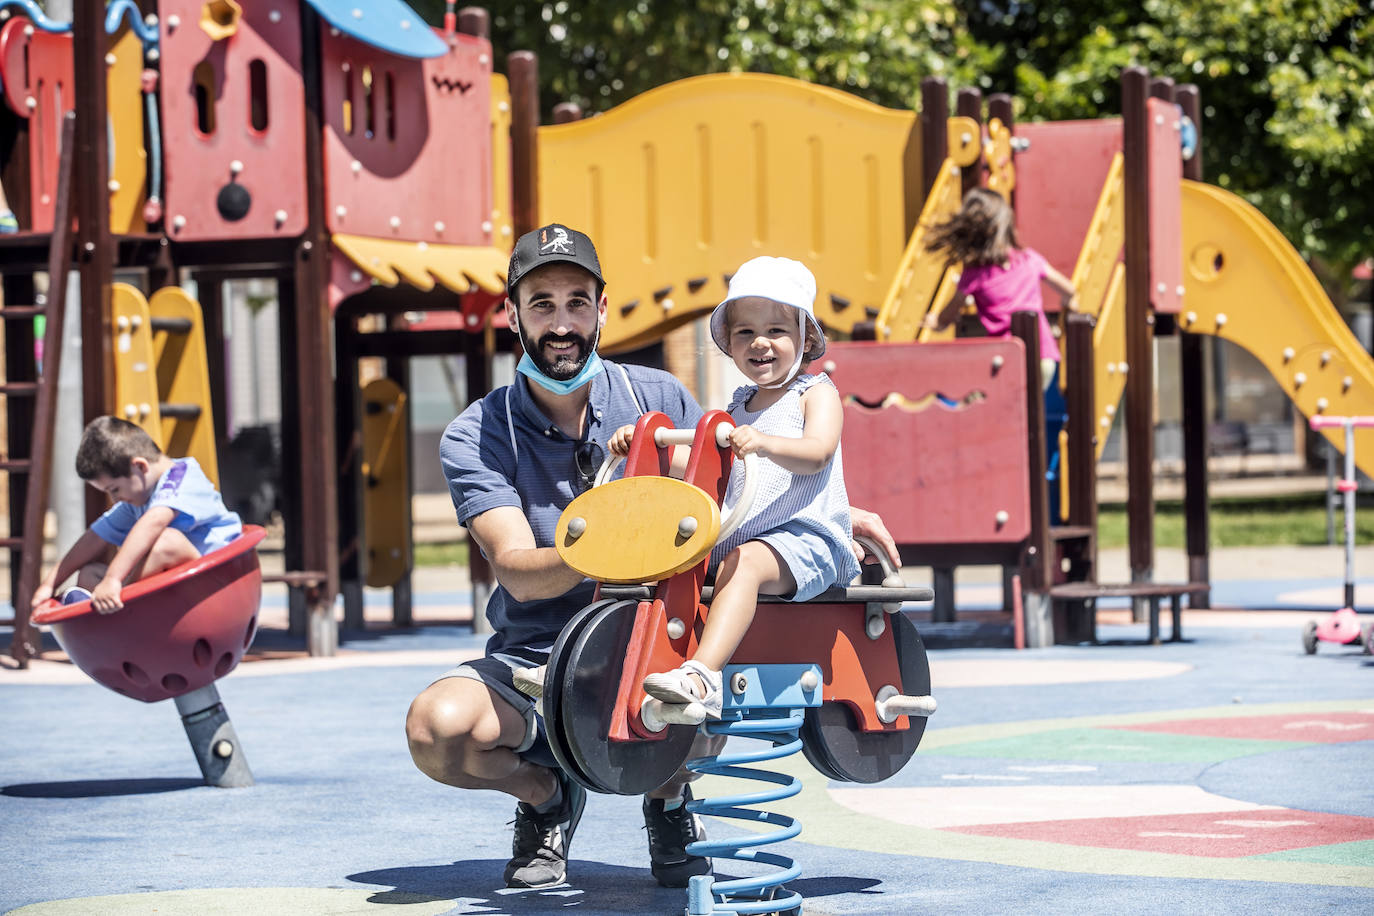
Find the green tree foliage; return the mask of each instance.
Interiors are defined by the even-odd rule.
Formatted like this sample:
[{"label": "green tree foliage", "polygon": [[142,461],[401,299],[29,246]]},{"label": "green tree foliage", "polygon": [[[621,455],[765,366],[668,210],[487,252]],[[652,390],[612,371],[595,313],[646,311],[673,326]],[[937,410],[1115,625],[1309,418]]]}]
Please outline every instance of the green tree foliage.
[{"label": "green tree foliage", "polygon": [[1374,253],[1374,12],[1367,0],[1148,0],[1138,5],[1104,0],[1056,0],[1054,4],[999,2],[970,4],[970,25],[979,40],[1007,50],[994,71],[994,82],[1016,95],[1022,118],[1063,119],[1115,115],[1120,111],[1119,74],[1132,63],[1148,67],[1152,74],[1198,85],[1203,104],[1204,174],[1207,180],[1247,197],[1311,260],[1338,304],[1345,298],[1353,266]]},{"label": "green tree foliage", "polygon": [[[1353,265],[1374,253],[1374,14],[1369,0],[1074,0],[851,0],[700,0],[672,3],[656,0],[513,2],[489,5],[498,68],[511,50],[529,49],[539,54],[542,104],[573,101],[589,114],[607,109],[657,85],[689,76],[726,70],[777,73],[849,91],[878,104],[916,108],[921,78],[942,75],[950,85],[1011,93],[1017,100],[1017,118],[1028,120],[1090,118],[1120,114],[1120,71],[1134,63],[1181,83],[1198,84],[1204,106],[1204,172],[1207,179],[1250,199],[1312,260],[1338,302],[1344,298]],[[417,9],[439,22],[442,0],[416,0]]]},{"label": "green tree foliage", "polygon": [[[593,3],[558,0],[554,2],[518,2],[490,5],[492,42],[500,57],[518,48],[536,52],[540,62],[541,101],[546,109],[561,101],[575,102],[588,114],[606,110],[646,90],[684,77],[717,72],[757,72],[781,74],[852,92],[878,104],[909,108],[918,104],[920,79],[933,74],[944,76],[955,86],[982,85],[997,55],[971,39],[959,8],[941,0],[791,0],[785,4],[767,0],[700,0],[672,3],[661,0],[599,0]],[[439,0],[427,0],[413,4],[435,22],[443,11]]]}]

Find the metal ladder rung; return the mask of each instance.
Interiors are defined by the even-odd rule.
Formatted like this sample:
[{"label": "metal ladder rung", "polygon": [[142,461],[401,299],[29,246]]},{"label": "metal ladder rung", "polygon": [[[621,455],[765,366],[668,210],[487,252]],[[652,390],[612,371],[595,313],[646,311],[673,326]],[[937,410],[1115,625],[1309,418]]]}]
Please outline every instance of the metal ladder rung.
[{"label": "metal ladder rung", "polygon": [[21,548],[23,545],[23,537],[4,537],[0,539],[0,548]]},{"label": "metal ladder rung", "polygon": [[150,327],[153,332],[164,331],[170,333],[187,334],[193,329],[193,322],[187,318],[151,317],[150,322]]},{"label": "metal ladder rung", "polygon": [[0,394],[11,396],[23,396],[30,397],[37,394],[39,387],[38,382],[9,382],[7,383],[0,383]]},{"label": "metal ladder rung", "polygon": [[42,316],[47,314],[47,307],[35,305],[33,306],[6,306],[0,309],[0,318],[8,320],[17,320]]},{"label": "metal ladder rung", "polygon": [[9,460],[0,460],[0,471],[12,473],[27,473],[31,467],[32,462],[27,459],[13,459]]},{"label": "metal ladder rung", "polygon": [[166,403],[160,402],[159,407],[160,414],[163,418],[186,419],[194,420],[201,416],[202,410],[200,404],[188,403]]}]

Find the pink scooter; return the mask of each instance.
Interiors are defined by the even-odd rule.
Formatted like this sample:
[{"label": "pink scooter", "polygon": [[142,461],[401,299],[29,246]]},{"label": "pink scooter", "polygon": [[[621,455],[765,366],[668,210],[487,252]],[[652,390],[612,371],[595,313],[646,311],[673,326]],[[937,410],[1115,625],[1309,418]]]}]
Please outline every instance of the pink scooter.
[{"label": "pink scooter", "polygon": [[1313,416],[1310,420],[1310,427],[1315,430],[1339,426],[1344,428],[1345,436],[1344,463],[1344,478],[1337,482],[1336,487],[1343,495],[1343,510],[1345,537],[1345,565],[1344,606],[1323,622],[1309,621],[1303,629],[1303,645],[1307,654],[1315,654],[1319,640],[1340,644],[1361,643],[1365,654],[1374,653],[1374,624],[1366,623],[1362,625],[1355,611],[1353,565],[1355,537],[1355,492],[1358,488],[1354,457],[1354,428],[1359,427],[1374,427],[1374,417],[1361,416],[1347,417]]}]

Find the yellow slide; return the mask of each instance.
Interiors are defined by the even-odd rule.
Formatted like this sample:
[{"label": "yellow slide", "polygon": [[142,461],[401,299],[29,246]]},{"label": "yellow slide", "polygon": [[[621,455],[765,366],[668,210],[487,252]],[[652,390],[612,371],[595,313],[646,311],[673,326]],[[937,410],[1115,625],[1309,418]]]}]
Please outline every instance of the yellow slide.
[{"label": "yellow slide", "polygon": [[[1258,210],[1237,196],[1212,185],[1184,180],[1181,189],[1185,294],[1179,328],[1192,332],[1214,334],[1242,346],[1260,360],[1304,415],[1352,416],[1374,414],[1374,362],[1347,326],[1298,252]],[[1367,474],[1374,474],[1374,429],[1355,431],[1355,455],[1358,466]],[[1338,428],[1322,431],[1343,453],[1344,431]]]}]

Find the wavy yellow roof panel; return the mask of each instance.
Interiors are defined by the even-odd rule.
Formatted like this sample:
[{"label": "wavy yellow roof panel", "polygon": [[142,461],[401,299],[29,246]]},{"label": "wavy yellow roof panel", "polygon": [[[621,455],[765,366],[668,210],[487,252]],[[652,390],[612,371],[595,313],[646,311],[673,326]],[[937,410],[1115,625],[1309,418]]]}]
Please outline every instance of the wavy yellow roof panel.
[{"label": "wavy yellow roof panel", "polygon": [[507,252],[493,247],[458,246],[340,234],[334,234],[332,240],[334,245],[375,281],[387,286],[395,286],[403,280],[418,289],[428,291],[437,283],[456,293],[469,293],[476,287],[491,293],[504,291],[509,256]]}]

